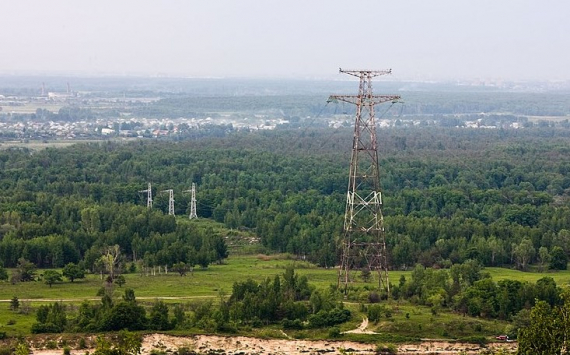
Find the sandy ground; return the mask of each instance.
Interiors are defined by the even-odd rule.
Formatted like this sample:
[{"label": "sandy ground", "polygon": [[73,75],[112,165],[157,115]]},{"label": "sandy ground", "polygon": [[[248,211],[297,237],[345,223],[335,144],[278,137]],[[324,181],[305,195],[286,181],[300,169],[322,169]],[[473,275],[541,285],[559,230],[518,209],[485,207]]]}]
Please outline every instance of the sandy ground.
[{"label": "sandy ground", "polygon": [[[354,354],[375,354],[375,345],[344,341],[317,341],[286,339],[263,339],[244,337],[230,337],[206,335],[190,336],[172,336],[161,334],[151,334],[144,337],[141,355],[149,355],[151,351],[155,349],[164,351],[171,354],[179,348],[184,347],[199,353],[206,353],[211,350],[215,351],[219,354],[236,355],[255,355],[268,354],[290,355],[337,354],[349,353]],[[431,354],[436,353],[442,355],[469,354],[477,354],[484,349],[477,345],[471,344],[454,343],[445,341],[427,341],[416,344],[399,344],[398,349],[398,354]],[[487,345],[487,349],[491,348],[496,349],[503,347],[512,351],[516,350],[516,343],[493,343]],[[41,350],[35,349],[33,355],[61,355],[63,350]],[[72,355],[83,355],[87,351],[93,354],[93,349],[85,350],[71,350]]]}]

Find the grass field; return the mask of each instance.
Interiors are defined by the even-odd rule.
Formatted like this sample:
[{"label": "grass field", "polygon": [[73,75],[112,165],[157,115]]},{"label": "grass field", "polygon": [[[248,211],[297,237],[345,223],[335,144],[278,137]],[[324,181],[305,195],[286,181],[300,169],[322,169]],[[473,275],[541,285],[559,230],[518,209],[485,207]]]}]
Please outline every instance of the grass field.
[{"label": "grass field", "polygon": [[35,102],[29,102],[24,105],[16,106],[5,105],[1,106],[3,108],[2,112],[8,113],[27,114],[31,114],[36,113],[37,109],[39,108],[47,110],[53,113],[57,113],[64,105],[63,103],[47,103],[43,102],[39,103]]}]

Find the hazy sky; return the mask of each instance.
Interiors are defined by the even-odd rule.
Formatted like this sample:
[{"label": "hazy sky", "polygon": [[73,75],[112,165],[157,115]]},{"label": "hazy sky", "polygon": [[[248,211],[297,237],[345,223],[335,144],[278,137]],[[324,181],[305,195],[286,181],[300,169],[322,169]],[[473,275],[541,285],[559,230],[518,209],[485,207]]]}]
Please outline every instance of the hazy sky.
[{"label": "hazy sky", "polygon": [[339,78],[338,67],[350,69],[393,69],[393,79],[513,79],[570,80],[570,0],[442,0],[392,1],[370,0],[137,0],[5,0],[0,7],[0,72],[38,71],[43,72],[73,72],[87,74],[132,74],[211,77],[264,77]]}]

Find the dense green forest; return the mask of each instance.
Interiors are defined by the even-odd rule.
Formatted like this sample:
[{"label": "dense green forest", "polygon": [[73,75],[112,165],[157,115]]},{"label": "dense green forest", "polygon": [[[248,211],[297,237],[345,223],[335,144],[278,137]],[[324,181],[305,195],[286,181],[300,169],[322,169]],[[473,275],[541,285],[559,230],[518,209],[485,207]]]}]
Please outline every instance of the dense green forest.
[{"label": "dense green forest", "polygon": [[[122,144],[109,142],[77,145],[68,149],[47,149],[42,151],[8,150],[0,152],[0,258],[6,267],[14,267],[20,257],[33,261],[38,267],[60,267],[70,262],[84,261],[87,268],[95,270],[95,262],[105,247],[117,245],[128,261],[144,260],[145,265],[171,266],[178,262],[206,265],[223,257],[223,238],[193,229],[192,223],[166,215],[168,196],[159,193],[155,198],[155,210],[147,210],[141,192],[150,181],[157,191],[173,188],[176,194],[176,215],[185,215],[189,210],[189,195],[181,193],[194,182],[198,185],[198,216],[225,223],[228,228],[251,230],[256,233],[267,251],[288,252],[323,266],[335,266],[338,257],[337,240],[341,234],[351,130],[327,130],[261,132],[256,134],[235,133],[225,137],[174,142],[159,141]],[[564,268],[570,251],[570,224],[567,190],[570,186],[569,130],[538,129],[514,130],[485,130],[406,128],[379,131],[379,143],[385,218],[391,268],[409,268],[418,263],[428,266],[446,267],[472,259],[484,265],[507,265],[519,268]]]}]

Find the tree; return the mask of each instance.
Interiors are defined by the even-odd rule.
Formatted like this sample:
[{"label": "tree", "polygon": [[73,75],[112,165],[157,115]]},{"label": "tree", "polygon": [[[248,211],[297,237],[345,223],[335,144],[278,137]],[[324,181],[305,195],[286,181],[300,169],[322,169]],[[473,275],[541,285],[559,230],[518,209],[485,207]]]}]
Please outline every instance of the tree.
[{"label": "tree", "polygon": [[123,275],[119,275],[115,278],[114,282],[121,287],[126,283],[125,277]]},{"label": "tree", "polygon": [[104,253],[100,259],[109,275],[114,280],[116,274],[118,270],[117,270],[120,264],[120,258],[121,254],[119,245],[112,245],[114,246],[109,246],[105,249]]},{"label": "tree", "polygon": [[177,272],[181,275],[179,276],[185,276],[189,269],[188,264],[187,266],[183,261],[176,263],[172,266],[172,270],[175,272]]},{"label": "tree", "polygon": [[567,338],[568,334],[564,335],[564,329],[559,325],[560,320],[556,311],[551,308],[545,301],[538,301],[531,311],[530,318],[530,323],[525,329],[519,329],[518,344],[518,350],[517,354],[522,355],[551,354],[560,354],[562,340]]},{"label": "tree", "polygon": [[58,333],[63,332],[67,323],[65,308],[62,304],[57,302],[50,305],[43,305],[39,307],[36,314],[36,318],[37,322],[32,325],[32,333]]},{"label": "tree", "polygon": [[361,279],[366,283],[369,283],[372,277],[371,272],[369,268],[363,268],[360,275]]},{"label": "tree", "polygon": [[156,330],[168,330],[172,329],[171,324],[168,318],[168,314],[169,310],[167,305],[162,301],[156,301],[153,306],[150,312],[149,325],[151,329]]},{"label": "tree", "polygon": [[15,296],[11,299],[10,304],[10,310],[15,311],[19,310],[20,304],[19,300],[17,296]]},{"label": "tree", "polygon": [[522,270],[526,270],[528,264],[532,259],[535,255],[536,251],[533,245],[531,240],[528,238],[524,238],[519,244],[514,246],[513,252],[516,259],[517,264],[518,268]]},{"label": "tree", "polygon": [[72,282],[76,279],[81,279],[85,277],[85,270],[78,265],[74,263],[69,263],[63,268],[62,272],[63,276],[67,278]]},{"label": "tree", "polygon": [[558,246],[554,246],[551,251],[550,256],[550,261],[549,268],[555,270],[565,270],[567,269],[568,261],[568,257],[562,248]]},{"label": "tree", "polygon": [[138,330],[144,330],[147,325],[146,310],[135,302],[122,301],[112,307],[107,316],[104,323],[104,330],[119,331],[117,330],[127,329],[131,331]]},{"label": "tree", "polygon": [[538,252],[540,264],[540,271],[543,272],[545,268],[545,266],[549,263],[550,259],[550,255],[547,247],[542,246],[542,247],[539,248],[539,252]]},{"label": "tree", "polygon": [[6,270],[3,266],[0,266],[0,281],[3,281],[8,280],[8,274]]},{"label": "tree", "polygon": [[62,281],[62,275],[58,272],[54,270],[46,270],[43,275],[44,281],[51,288],[54,283]]},{"label": "tree", "polygon": [[216,236],[214,239],[214,247],[216,258],[218,264],[221,264],[223,260],[227,258],[229,254],[224,238],[221,236]]},{"label": "tree", "polygon": [[491,254],[491,258],[490,263],[493,266],[497,264],[498,262],[502,260],[504,253],[504,245],[503,240],[498,239],[496,236],[492,235],[487,240],[488,247]]},{"label": "tree", "polygon": [[18,259],[18,261],[17,268],[15,277],[19,281],[25,282],[28,281],[33,281],[35,277],[36,265],[21,257]]}]

